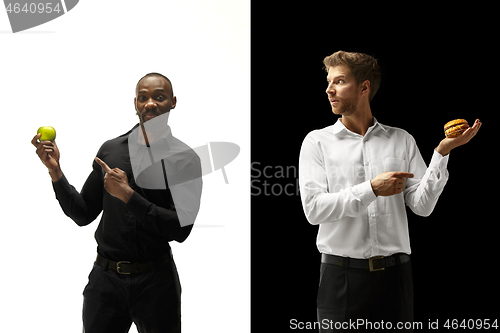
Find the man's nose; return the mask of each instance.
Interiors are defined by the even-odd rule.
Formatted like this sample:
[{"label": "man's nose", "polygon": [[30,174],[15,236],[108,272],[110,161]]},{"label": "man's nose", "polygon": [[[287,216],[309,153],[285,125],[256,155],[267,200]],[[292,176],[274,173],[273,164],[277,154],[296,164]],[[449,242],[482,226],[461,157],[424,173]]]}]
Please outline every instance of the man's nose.
[{"label": "man's nose", "polygon": [[335,89],[333,89],[332,84],[329,84],[326,90],[326,93],[330,95],[331,94],[335,94]]},{"label": "man's nose", "polygon": [[157,104],[155,103],[151,100],[149,100],[145,105],[145,109],[149,109],[147,110],[153,109],[157,107]]}]

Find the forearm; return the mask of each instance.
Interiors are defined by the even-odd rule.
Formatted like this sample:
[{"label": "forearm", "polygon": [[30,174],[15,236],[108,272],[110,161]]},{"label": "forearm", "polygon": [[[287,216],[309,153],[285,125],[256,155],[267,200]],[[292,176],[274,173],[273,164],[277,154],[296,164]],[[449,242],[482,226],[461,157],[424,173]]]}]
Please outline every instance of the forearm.
[{"label": "forearm", "polygon": [[126,205],[134,193],[134,190],[129,186],[128,186],[124,188],[117,194],[117,198],[118,198],[124,202]]},{"label": "forearm", "polygon": [[138,193],[134,191],[127,203],[126,208],[142,222],[142,227],[150,231],[163,236],[167,242],[174,240],[182,243],[188,236],[192,228],[192,225],[182,227],[177,214],[175,210],[173,210],[161,207],[149,201]]},{"label": "forearm", "polygon": [[340,177],[336,177],[328,178],[328,171],[326,167],[322,150],[318,146],[318,142],[307,136],[303,143],[299,157],[299,183],[301,200],[304,212],[309,222],[314,225],[334,222],[346,217],[354,217],[364,213],[370,203],[374,201],[376,198],[369,179],[356,185],[357,180],[344,180]]},{"label": "forearm", "polygon": [[65,176],[61,172],[61,175],[57,181],[53,181],[53,188],[57,199],[64,213],[74,221],[78,226],[85,226],[92,222],[94,218],[91,216],[89,208],[82,195],[71,185],[69,183]]},{"label": "forearm", "polygon": [[435,149],[431,162],[423,175],[420,179],[408,179],[407,184],[407,189],[404,191],[406,204],[416,214],[422,216],[427,216],[431,214],[447,182],[448,178],[448,172],[446,167],[449,159],[449,154],[443,157],[439,151]]},{"label": "forearm", "polygon": [[53,170],[49,170],[49,174],[52,180],[52,182],[56,182],[62,178],[63,173],[60,167],[56,168],[58,169]]},{"label": "forearm", "polygon": [[99,215],[102,210],[103,194],[101,177],[96,168],[90,174],[82,188],[80,193],[69,183],[65,176],[61,170],[60,175],[54,172],[55,179],[59,176],[57,180],[52,182],[53,188],[60,205],[66,215],[72,219],[78,226],[84,226],[92,222]]},{"label": "forearm", "polygon": [[376,197],[371,187],[370,181],[369,181],[343,189],[335,193],[314,193],[309,190],[307,185],[301,186],[301,197],[305,214],[309,222],[314,225],[333,222],[346,217],[355,217],[365,212],[369,204],[376,199]]},{"label": "forearm", "polygon": [[448,145],[441,143],[435,148],[435,152],[436,151],[443,156],[443,157],[448,155],[451,151],[451,147]]}]

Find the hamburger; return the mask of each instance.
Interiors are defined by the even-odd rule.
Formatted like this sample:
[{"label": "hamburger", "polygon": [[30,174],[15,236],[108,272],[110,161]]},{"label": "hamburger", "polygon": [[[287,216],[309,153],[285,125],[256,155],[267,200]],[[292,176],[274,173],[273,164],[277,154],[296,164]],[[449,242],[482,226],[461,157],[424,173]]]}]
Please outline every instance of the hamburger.
[{"label": "hamburger", "polygon": [[458,119],[450,121],[444,125],[444,131],[447,138],[452,138],[460,135],[466,130],[469,128],[468,122],[466,120],[462,119]]}]

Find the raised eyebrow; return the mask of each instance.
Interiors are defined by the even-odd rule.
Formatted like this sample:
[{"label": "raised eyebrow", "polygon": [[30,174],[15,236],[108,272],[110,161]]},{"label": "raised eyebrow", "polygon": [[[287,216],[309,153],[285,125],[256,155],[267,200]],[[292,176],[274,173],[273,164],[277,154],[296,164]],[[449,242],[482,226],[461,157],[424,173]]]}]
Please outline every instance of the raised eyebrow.
[{"label": "raised eyebrow", "polygon": [[[155,90],[155,91],[159,91],[167,93],[167,91],[162,88],[158,88],[156,89]],[[138,93],[145,93],[149,92],[145,89],[138,91]]]},{"label": "raised eyebrow", "polygon": [[[345,75],[339,75],[333,78],[334,82],[335,81],[342,78],[345,79]],[[329,77],[327,77],[327,81],[331,81]]]},{"label": "raised eyebrow", "polygon": [[[158,92],[162,94],[168,95],[167,91],[161,88],[157,88],[157,90],[156,88],[154,92],[156,96]],[[138,92],[137,97],[140,97],[146,95],[148,91],[146,90],[142,90]]]}]

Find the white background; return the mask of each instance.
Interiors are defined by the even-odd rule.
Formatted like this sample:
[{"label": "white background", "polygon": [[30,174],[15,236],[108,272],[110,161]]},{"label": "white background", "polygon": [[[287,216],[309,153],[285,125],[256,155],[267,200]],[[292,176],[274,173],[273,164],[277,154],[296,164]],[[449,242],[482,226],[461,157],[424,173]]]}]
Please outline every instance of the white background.
[{"label": "white background", "polygon": [[[3,193],[1,201],[1,236],[0,332],[81,332],[82,292],[96,255],[94,233],[100,218],[82,229],[64,215],[55,197],[48,172],[38,158],[30,142],[39,126],[55,126],[63,171],[72,185],[79,191],[91,170],[92,160],[103,142],[127,132],[137,123],[133,105],[136,81],[150,71],[160,72],[171,79],[178,104],[169,117],[172,134],[194,148],[215,140],[233,142],[241,147],[240,155],[225,168],[230,184],[225,184],[220,170],[205,176],[201,207],[194,230],[184,244],[171,243],[183,288],[182,303],[183,332],[250,332],[250,195],[249,191],[250,137],[250,0],[116,1],[81,0],[78,5],[62,17],[20,33],[12,34],[5,9],[0,9],[0,99],[2,115],[1,132],[3,136],[1,167]],[[137,332],[134,324],[130,332]]]}]

